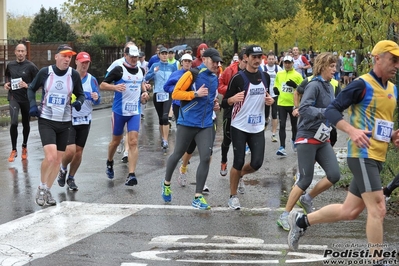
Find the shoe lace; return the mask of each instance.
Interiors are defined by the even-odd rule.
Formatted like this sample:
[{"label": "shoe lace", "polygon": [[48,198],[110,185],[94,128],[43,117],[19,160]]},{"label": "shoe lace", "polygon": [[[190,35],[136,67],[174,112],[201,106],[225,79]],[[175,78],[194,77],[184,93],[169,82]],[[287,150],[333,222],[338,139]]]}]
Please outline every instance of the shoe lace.
[{"label": "shoe lace", "polygon": [[164,186],[164,195],[168,196],[172,193],[171,192],[170,186]]},{"label": "shoe lace", "polygon": [[199,202],[205,205],[208,205],[204,197],[202,196],[201,196],[197,199],[199,199]]}]

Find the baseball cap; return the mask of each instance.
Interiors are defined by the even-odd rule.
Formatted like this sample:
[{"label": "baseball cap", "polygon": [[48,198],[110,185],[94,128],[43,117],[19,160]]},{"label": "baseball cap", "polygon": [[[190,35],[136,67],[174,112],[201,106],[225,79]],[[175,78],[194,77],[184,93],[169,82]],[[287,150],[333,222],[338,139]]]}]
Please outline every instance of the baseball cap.
[{"label": "baseball cap", "polygon": [[191,60],[192,62],[193,59],[191,55],[186,53],[187,54],[183,54],[183,57],[182,55],[181,60]]},{"label": "baseball cap", "polygon": [[91,60],[90,55],[86,52],[81,52],[77,54],[76,59],[78,61],[83,63],[84,62],[91,62]]},{"label": "baseball cap", "polygon": [[216,49],[212,48],[209,48],[205,50],[203,54],[203,57],[209,57],[213,60],[211,61],[218,62],[223,62],[218,51]]},{"label": "baseball cap", "polygon": [[247,56],[252,55],[262,55],[264,54],[262,48],[260,46],[256,45],[250,45],[246,47],[245,53]]},{"label": "baseball cap", "polygon": [[192,51],[192,48],[189,46],[187,46],[185,50],[186,51]]},{"label": "baseball cap", "polygon": [[351,53],[356,53],[355,50],[352,50]]},{"label": "baseball cap", "polygon": [[350,55],[350,52],[348,51],[347,50],[346,55]]},{"label": "baseball cap", "polygon": [[382,40],[384,41],[379,41],[374,47],[371,53],[373,56],[387,52],[389,52],[394,55],[397,56],[399,56],[399,46],[396,42],[388,40]]},{"label": "baseball cap", "polygon": [[125,53],[129,55],[129,56],[138,57],[139,55],[139,51],[137,46],[133,45],[129,46],[125,48]]},{"label": "baseball cap", "polygon": [[139,52],[139,57],[144,57],[145,55],[145,53],[143,52]]},{"label": "baseball cap", "polygon": [[339,54],[337,52],[333,52],[334,57],[335,56]]},{"label": "baseball cap", "polygon": [[159,53],[166,52],[168,52],[168,49],[166,47],[162,47],[159,49]]},{"label": "baseball cap", "polygon": [[58,47],[56,53],[56,54],[61,53],[59,54],[72,55],[76,55],[76,51],[75,53],[72,48],[68,45],[67,44],[63,44],[59,46]]},{"label": "baseball cap", "polygon": [[235,62],[239,61],[239,57],[236,55],[237,56],[233,56],[233,61]]},{"label": "baseball cap", "polygon": [[293,58],[292,57],[288,55],[289,56],[285,56],[283,59],[283,62],[287,61],[292,62],[293,62]]}]

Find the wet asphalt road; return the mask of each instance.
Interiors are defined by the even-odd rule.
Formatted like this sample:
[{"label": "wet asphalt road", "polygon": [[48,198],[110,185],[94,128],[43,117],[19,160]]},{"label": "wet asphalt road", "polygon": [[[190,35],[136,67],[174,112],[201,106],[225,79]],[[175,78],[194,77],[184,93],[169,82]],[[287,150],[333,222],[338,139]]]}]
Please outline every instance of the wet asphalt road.
[{"label": "wet asphalt road", "polygon": [[[194,194],[195,172],[198,161],[197,153],[192,157],[188,172],[189,184],[186,188],[179,188],[176,181],[177,169],[172,180],[173,202],[165,205],[160,195],[160,183],[164,176],[167,157],[162,153],[156,115],[151,103],[149,103],[142,124],[139,143],[140,148],[137,169],[138,185],[134,187],[125,187],[124,182],[128,172],[127,165],[121,162],[121,154],[115,154],[115,178],[111,181],[105,176],[105,164],[108,144],[111,135],[110,116],[111,110],[107,108],[94,111],[92,125],[82,164],[75,178],[80,191],[71,192],[55,183],[51,190],[58,203],[55,207],[39,207],[33,201],[39,181],[40,166],[43,154],[36,121],[31,121],[31,132],[28,144],[28,161],[21,161],[19,156],[12,164],[7,161],[10,150],[9,129],[8,124],[0,128],[0,193],[2,201],[0,208],[0,265],[210,265],[323,265],[323,255],[326,249],[340,250],[350,245],[365,250],[365,212],[355,221],[310,227],[300,243],[301,249],[295,253],[287,251],[287,233],[275,225],[286,199],[286,194],[293,182],[292,171],[296,164],[296,154],[289,149],[287,158],[278,158],[275,154],[279,144],[270,142],[270,129],[266,133],[266,153],[264,164],[258,172],[245,177],[246,193],[240,197],[241,211],[228,210],[229,183],[228,178],[219,176],[220,158],[221,126],[218,130],[207,184],[212,192],[205,197],[212,207],[212,211],[200,211],[192,209],[191,202]],[[397,221],[392,217],[387,217],[385,223],[385,241],[389,250],[398,249]],[[331,189],[315,200],[315,207],[319,208],[329,203],[342,202],[346,193],[341,189]],[[174,146],[175,127],[174,123],[170,132],[170,153]],[[345,137],[341,132],[337,150],[345,146]],[[22,140],[22,128],[20,124],[18,147]],[[228,160],[232,162],[232,150]]]}]

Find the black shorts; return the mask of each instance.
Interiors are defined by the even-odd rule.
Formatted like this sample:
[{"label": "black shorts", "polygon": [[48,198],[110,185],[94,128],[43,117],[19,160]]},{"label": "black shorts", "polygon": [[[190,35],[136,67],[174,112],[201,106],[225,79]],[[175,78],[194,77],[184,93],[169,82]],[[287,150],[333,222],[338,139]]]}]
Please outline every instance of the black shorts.
[{"label": "black shorts", "polygon": [[88,137],[90,129],[90,124],[86,125],[78,125],[72,126],[70,130],[69,137],[67,145],[75,144],[83,148],[84,147]]},{"label": "black shorts", "polygon": [[349,191],[357,197],[361,198],[361,194],[365,192],[372,192],[381,190],[382,188],[380,173],[382,169],[383,163],[372,159],[364,158],[347,158],[348,167],[349,167],[353,175],[353,177],[349,187]]},{"label": "black shorts", "polygon": [[65,151],[68,142],[69,134],[71,126],[71,121],[63,122],[54,121],[42,118],[38,118],[38,127],[41,140],[43,147],[50,144],[56,144],[58,151]]}]

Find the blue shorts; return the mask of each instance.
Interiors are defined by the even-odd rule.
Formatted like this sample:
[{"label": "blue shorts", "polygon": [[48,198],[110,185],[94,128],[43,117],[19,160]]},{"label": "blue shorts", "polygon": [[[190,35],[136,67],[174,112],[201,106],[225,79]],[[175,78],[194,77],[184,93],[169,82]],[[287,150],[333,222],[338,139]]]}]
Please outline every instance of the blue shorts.
[{"label": "blue shorts", "polygon": [[111,117],[112,123],[112,134],[116,136],[124,135],[123,134],[125,123],[127,126],[127,132],[134,131],[135,131],[139,132],[141,119],[140,115],[126,116],[119,115],[113,112]]}]

